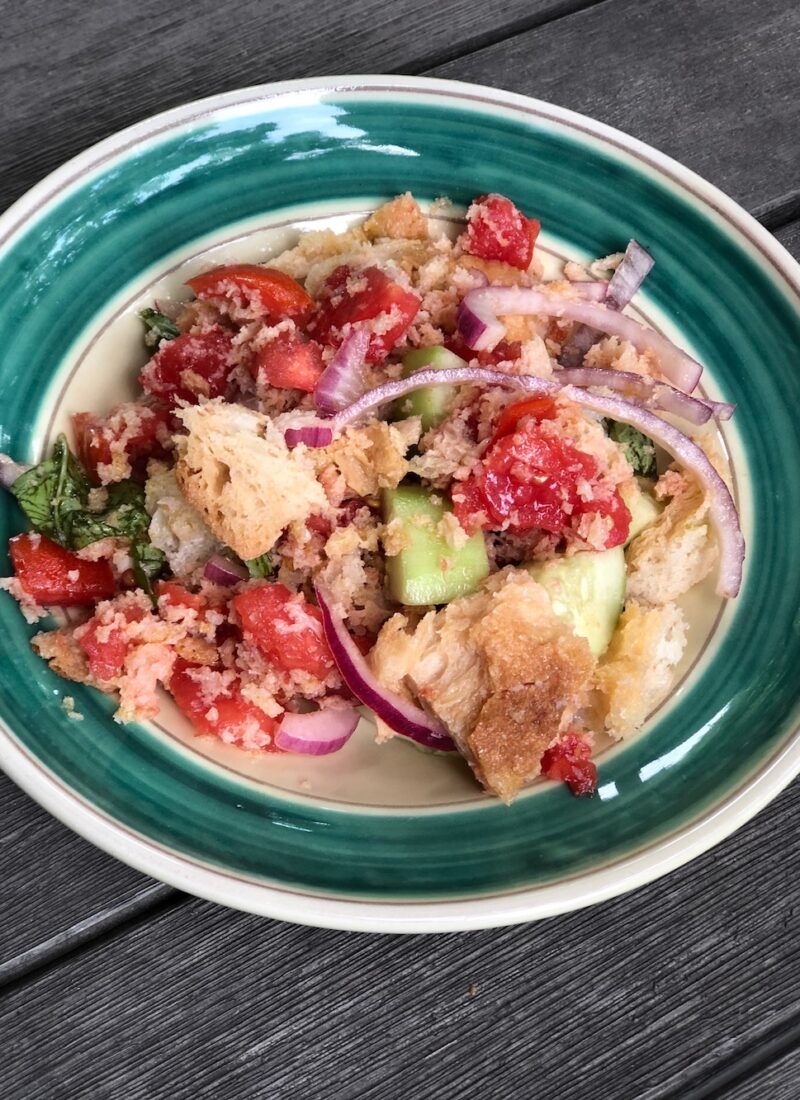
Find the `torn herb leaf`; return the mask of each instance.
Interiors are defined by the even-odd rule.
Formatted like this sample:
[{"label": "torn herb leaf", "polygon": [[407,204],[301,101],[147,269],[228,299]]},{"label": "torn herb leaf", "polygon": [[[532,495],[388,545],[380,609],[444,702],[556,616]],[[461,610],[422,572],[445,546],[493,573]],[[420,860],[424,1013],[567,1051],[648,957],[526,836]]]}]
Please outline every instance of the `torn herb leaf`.
[{"label": "torn herb leaf", "polygon": [[635,474],[646,478],[653,479],[657,478],[656,454],[655,445],[651,439],[630,425],[609,419],[605,419],[603,423],[608,436],[623,448],[625,455]]},{"label": "torn herb leaf", "polygon": [[173,321],[164,314],[152,308],[145,308],[138,313],[140,317],[146,326],[144,340],[147,347],[152,349],[157,347],[162,339],[170,340],[180,336],[180,331]]},{"label": "torn herb leaf", "polygon": [[251,578],[267,578],[273,573],[273,566],[270,554],[266,553],[255,558],[243,561],[249,571]]},{"label": "torn herb leaf", "polygon": [[71,546],[71,531],[76,515],[86,510],[90,483],[68,446],[65,436],[61,434],[56,441],[50,457],[25,473],[12,484],[11,491],[34,529],[67,547]]},{"label": "torn herb leaf", "polygon": [[153,583],[160,575],[164,567],[166,556],[163,551],[148,542],[139,540],[132,540],[130,550],[133,561],[133,572],[137,584],[150,598],[154,604],[158,601],[153,589]]}]

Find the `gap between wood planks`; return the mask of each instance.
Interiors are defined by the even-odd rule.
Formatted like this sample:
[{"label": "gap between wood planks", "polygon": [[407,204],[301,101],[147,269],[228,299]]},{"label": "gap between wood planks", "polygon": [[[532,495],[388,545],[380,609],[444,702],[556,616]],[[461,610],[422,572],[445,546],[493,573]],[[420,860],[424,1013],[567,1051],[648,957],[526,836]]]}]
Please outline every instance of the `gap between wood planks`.
[{"label": "gap between wood planks", "polygon": [[461,41],[450,48],[437,51],[411,65],[404,65],[395,69],[387,69],[388,73],[398,75],[422,76],[441,66],[547,25],[562,18],[578,14],[591,8],[614,2],[616,0],[563,0],[551,8],[525,19],[521,19],[497,26],[492,30],[481,33]]}]

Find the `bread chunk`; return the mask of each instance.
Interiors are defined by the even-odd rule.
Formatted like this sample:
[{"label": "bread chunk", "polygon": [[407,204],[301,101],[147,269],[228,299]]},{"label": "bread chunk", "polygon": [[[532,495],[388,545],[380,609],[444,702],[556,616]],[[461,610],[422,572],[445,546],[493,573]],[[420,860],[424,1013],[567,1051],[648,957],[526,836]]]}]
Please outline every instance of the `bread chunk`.
[{"label": "bread chunk", "polygon": [[429,612],[410,632],[407,617],[398,614],[385,624],[371,653],[372,667],[384,685],[417,701],[444,724],[485,788],[510,803],[525,783],[539,775],[542,754],[570,724],[576,711],[584,703],[596,663],[587,644],[554,614],[546,591],[524,571],[511,568],[494,575],[474,595],[455,600],[439,612]]},{"label": "bread chunk", "polygon": [[199,513],[214,534],[244,559],[254,558],[268,551],[290,522],[304,520],[313,513],[324,513],[328,506],[324,491],[316,477],[305,447],[301,446],[289,450],[280,431],[272,425],[268,418],[237,405],[215,400],[179,412],[190,434],[181,443],[176,472],[178,484],[185,498]]},{"label": "bread chunk", "polygon": [[638,729],[664,697],[673,682],[675,669],[683,654],[687,638],[687,625],[682,612],[676,604],[669,603],[656,607],[647,607],[632,601],[627,603],[609,647],[595,675],[595,683],[601,694],[605,726],[612,738],[621,739]]}]

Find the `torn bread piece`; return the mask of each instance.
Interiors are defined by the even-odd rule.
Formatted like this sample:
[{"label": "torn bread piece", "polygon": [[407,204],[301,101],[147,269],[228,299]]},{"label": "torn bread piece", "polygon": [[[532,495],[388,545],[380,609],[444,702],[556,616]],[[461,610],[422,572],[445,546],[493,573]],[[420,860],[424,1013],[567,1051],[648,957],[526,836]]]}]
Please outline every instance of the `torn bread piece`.
[{"label": "torn bread piece", "polygon": [[681,610],[674,602],[655,607],[647,607],[630,600],[624,609],[610,645],[595,674],[595,684],[599,691],[605,729],[615,739],[624,738],[642,726],[655,707],[663,700],[673,683],[675,670],[683,654],[687,639],[687,623]]},{"label": "torn bread piece", "polygon": [[188,436],[180,440],[176,476],[179,487],[185,498],[200,514],[213,533],[246,561],[270,550],[281,533],[291,522],[305,519],[313,513],[326,513],[328,506],[327,499],[304,445],[289,450],[280,431],[265,416],[219,399],[205,404],[185,408],[179,413],[188,430]]},{"label": "torn bread piece", "polygon": [[437,717],[446,727],[484,788],[510,803],[524,784],[539,774],[542,754],[570,724],[577,710],[585,703],[595,665],[589,646],[554,614],[546,591],[525,572],[509,568],[491,577],[476,594],[453,601],[441,611],[428,613],[410,633],[406,616],[395,615],[383,628],[371,655],[372,667],[385,686],[409,695]]}]

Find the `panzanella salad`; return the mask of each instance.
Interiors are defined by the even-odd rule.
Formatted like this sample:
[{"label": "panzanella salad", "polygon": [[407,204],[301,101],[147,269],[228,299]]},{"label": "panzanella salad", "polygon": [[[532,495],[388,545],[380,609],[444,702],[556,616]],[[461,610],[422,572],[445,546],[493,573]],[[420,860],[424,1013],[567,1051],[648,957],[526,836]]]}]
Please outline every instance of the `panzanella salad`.
[{"label": "panzanella salad", "polygon": [[669,691],[688,636],[678,598],[716,569],[718,593],[733,598],[739,589],[745,547],[721,461],[697,426],[730,416],[733,408],[693,396],[702,368],[684,352],[623,312],[653,263],[638,243],[587,267],[569,262],[556,280],[544,281],[534,247],[540,225],[500,194],[481,196],[468,209],[465,229],[453,243],[406,193],[346,233],[312,232],[268,264],[236,263],[189,278],[192,300],[159,302],[141,312],[145,343],[139,400],[74,415],[72,439],[60,437],[45,462],[28,469],[5,458],[1,474],[33,528],[9,542],[14,575],[3,582],[32,622],[51,608],[76,608],[65,625],[35,635],[32,646],[62,676],[118,696],[120,722],[155,716],[163,686],[198,732],[251,752],[332,753],[352,736],[363,703],[378,717],[379,741],[400,735],[432,750],[461,753],[484,788],[507,802],[538,775],[566,781],[577,795],[596,789],[593,738],[602,732],[618,740],[634,732]]}]

